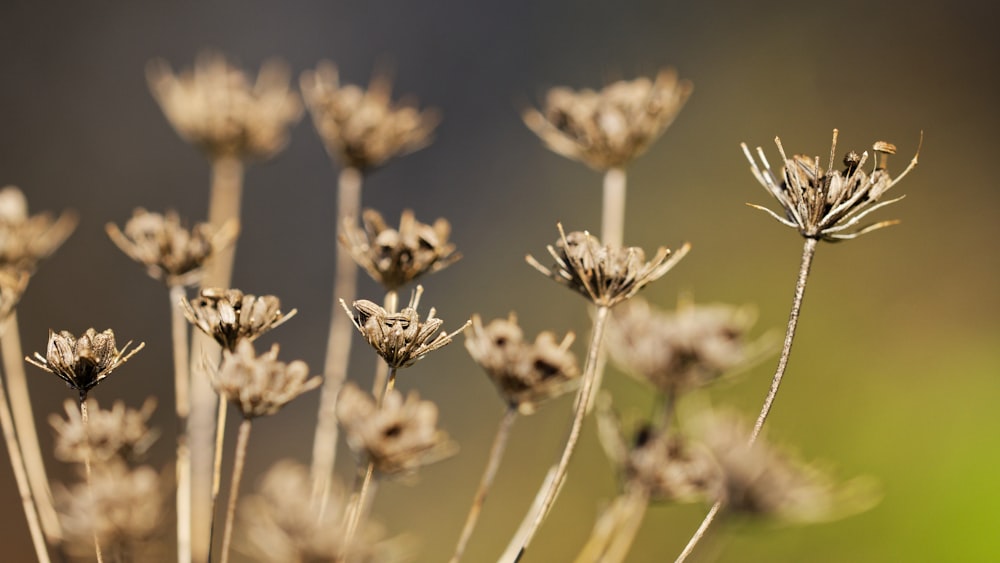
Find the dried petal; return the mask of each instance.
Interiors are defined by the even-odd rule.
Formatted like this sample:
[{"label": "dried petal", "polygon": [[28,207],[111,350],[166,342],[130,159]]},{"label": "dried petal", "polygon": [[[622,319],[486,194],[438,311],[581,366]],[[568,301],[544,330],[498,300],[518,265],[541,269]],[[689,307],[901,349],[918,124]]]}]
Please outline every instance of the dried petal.
[{"label": "dried petal", "polygon": [[279,326],[297,313],[296,309],[284,315],[280,309],[280,301],[276,296],[267,295],[258,297],[235,289],[207,288],[201,291],[198,298],[190,302],[186,299],[182,299],[181,303],[188,321],[216,340],[225,350],[234,351],[241,340],[253,341],[270,330]]},{"label": "dried petal", "polygon": [[46,213],[29,216],[26,198],[20,190],[13,186],[6,186],[0,192],[0,270],[23,271],[33,273],[39,261],[49,256],[62,245],[76,227],[77,218],[74,213],[64,212],[57,219]]},{"label": "dried petal", "polygon": [[318,376],[310,378],[308,366],[303,361],[296,361],[286,364],[277,360],[278,348],[277,343],[266,353],[257,356],[249,340],[244,339],[239,342],[236,352],[224,351],[223,360],[218,373],[214,375],[212,382],[217,392],[239,408],[246,419],[274,414],[286,404],[300,395],[319,386],[322,378]]},{"label": "dried petal", "polygon": [[130,341],[120,350],[116,348],[114,332],[110,329],[100,333],[91,327],[78,339],[65,330],[57,334],[50,329],[46,355],[35,352],[34,357],[25,357],[29,363],[58,376],[83,396],[144,347],[144,342],[129,352]]}]

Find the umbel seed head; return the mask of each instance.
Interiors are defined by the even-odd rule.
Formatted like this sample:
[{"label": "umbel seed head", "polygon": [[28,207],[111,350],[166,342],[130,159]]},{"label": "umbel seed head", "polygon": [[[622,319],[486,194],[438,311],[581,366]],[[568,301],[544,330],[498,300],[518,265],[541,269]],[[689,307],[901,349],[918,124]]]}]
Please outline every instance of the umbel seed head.
[{"label": "umbel seed head", "polygon": [[110,329],[98,333],[95,329],[91,328],[78,338],[66,331],[56,333],[50,329],[45,357],[36,352],[33,357],[26,357],[25,360],[33,365],[58,376],[83,397],[94,387],[104,380],[112,371],[123,364],[145,346],[143,342],[129,352],[130,341],[119,350],[116,346],[114,332]]}]

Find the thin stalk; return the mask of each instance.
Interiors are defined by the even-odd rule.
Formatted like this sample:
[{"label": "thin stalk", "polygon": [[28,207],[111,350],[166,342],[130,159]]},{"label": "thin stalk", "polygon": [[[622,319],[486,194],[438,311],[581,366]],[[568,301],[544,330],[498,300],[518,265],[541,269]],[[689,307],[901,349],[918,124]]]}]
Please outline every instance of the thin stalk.
[{"label": "thin stalk", "polygon": [[[536,497],[542,499],[538,511],[529,511],[527,517],[535,517],[522,536],[519,532],[511,542],[518,543],[513,561],[519,561],[553,505],[566,475],[569,463],[580,435],[584,419],[594,391],[598,359],[610,309],[606,305],[597,308],[583,376],[580,389],[575,402],[574,415],[568,437],[560,459],[551,478],[546,480]],[[512,553],[511,545],[505,553]]]},{"label": "thin stalk", "polygon": [[454,554],[450,561],[452,563],[458,563],[464,553],[465,549],[477,523],[488,493],[494,480],[505,450],[511,427],[516,419],[518,412],[516,407],[508,407],[501,421],[489,453],[487,465],[476,492]]},{"label": "thin stalk", "polygon": [[61,527],[54,507],[54,503],[39,443],[27,381],[23,365],[24,359],[20,340],[16,309],[3,322],[3,329],[0,335],[0,345],[10,398],[10,407],[23,458],[31,493],[38,511],[42,528],[49,545],[57,545],[62,537]]},{"label": "thin stalk", "polygon": [[32,497],[23,457],[18,442],[3,380],[0,377],[0,423],[9,455],[17,487],[25,514],[33,544],[39,563],[49,563],[50,559],[42,530],[38,512]]},{"label": "thin stalk", "polygon": [[[768,392],[754,426],[749,443],[754,444],[760,433],[772,407],[780,386],[789,359],[799,317],[807,280],[818,243],[818,239],[806,238],[803,249],[800,267],[794,295],[781,354]],[[675,562],[682,563],[693,551],[704,535],[722,506],[721,499],[714,504]]]},{"label": "thin stalk", "polygon": [[252,419],[244,418],[240,425],[237,439],[231,483],[226,515],[223,542],[221,548],[221,563],[227,563],[229,559],[236,505],[246,457],[246,452],[252,423]]},{"label": "thin stalk", "polygon": [[190,408],[190,386],[188,324],[184,316],[180,302],[185,296],[185,288],[179,284],[171,287],[169,293],[171,312],[172,339],[174,356],[175,382],[175,409],[178,425],[176,467],[177,489],[176,495],[178,563],[191,563],[191,464],[190,451],[188,447],[187,424]]},{"label": "thin stalk", "polygon": [[[380,400],[387,390],[388,364],[380,358],[376,358],[376,367],[372,387],[373,394]],[[396,313],[398,308],[398,290],[388,290],[384,298],[383,308],[390,314]]]},{"label": "thin stalk", "polygon": [[[92,504],[94,500],[93,483],[93,477],[91,457],[91,453],[89,447],[85,449],[84,462],[85,472],[88,488]],[[89,419],[87,403],[87,396],[86,392],[81,392],[79,398],[82,425],[85,433],[89,433]],[[98,539],[96,526],[92,533],[94,543],[96,559],[98,563],[103,563],[102,551]]]},{"label": "thin stalk", "polygon": [[[354,328],[350,319],[340,310],[339,298],[350,304],[356,297],[357,266],[349,253],[339,246],[336,255],[331,318],[324,368],[324,378],[314,440],[311,473],[313,481],[313,495],[326,499],[335,463],[339,430],[336,415],[336,406],[339,393],[346,378],[350,355],[351,336]],[[359,214],[362,176],[359,170],[349,167],[343,169],[339,175],[337,208],[338,226],[346,217],[356,221]]]},{"label": "thin stalk", "polygon": [[630,487],[627,491],[613,500],[611,504],[600,516],[591,537],[575,560],[576,563],[619,563],[624,561],[632,546],[643,521],[649,500],[648,492],[640,487]]},{"label": "thin stalk", "polygon": [[209,547],[214,543],[215,524],[216,522],[215,516],[221,484],[221,470],[225,432],[225,423],[227,415],[228,403],[223,395],[219,395],[219,402],[216,410],[217,412],[216,429],[211,488],[211,519],[209,525]]}]

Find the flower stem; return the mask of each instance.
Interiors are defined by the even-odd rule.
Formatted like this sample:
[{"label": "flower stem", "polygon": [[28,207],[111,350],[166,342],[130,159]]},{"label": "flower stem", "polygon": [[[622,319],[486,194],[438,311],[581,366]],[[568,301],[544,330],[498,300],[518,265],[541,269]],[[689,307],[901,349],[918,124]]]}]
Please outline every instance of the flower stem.
[{"label": "flower stem", "polygon": [[[212,471],[211,488],[210,512],[211,516],[209,523],[209,547],[214,543],[215,524],[216,522],[215,516],[221,484],[221,470],[225,432],[225,423],[227,415],[228,403],[222,395],[219,395],[218,404],[216,411],[217,415]],[[211,553],[209,553],[209,559],[211,559]]]},{"label": "flower stem", "polygon": [[[92,468],[91,451],[89,447],[85,449],[84,456],[85,473],[89,492],[92,504],[94,501],[93,474]],[[79,398],[82,425],[84,429],[85,434],[89,434],[89,419],[87,403],[87,393],[81,390]],[[97,563],[103,563],[103,559],[102,552],[95,527],[92,532],[93,539]]]},{"label": "flower stem", "polygon": [[[751,445],[756,441],[771,410],[787,366],[803,300],[806,284],[819,239],[806,238],[803,249],[799,272],[781,354],[768,392],[754,426],[749,442]],[[682,563],[693,551],[704,535],[722,506],[721,500],[714,504],[675,562]]]},{"label": "flower stem", "polygon": [[490,450],[488,461],[474,498],[454,554],[450,561],[452,563],[458,563],[476,526],[479,516],[495,477],[504,453],[511,428],[518,414],[516,407],[508,407],[502,418]]},{"label": "flower stem", "polygon": [[[356,296],[357,266],[350,254],[343,247],[339,247],[336,256],[331,317],[324,368],[324,377],[313,447],[311,474],[313,481],[313,494],[321,499],[327,496],[335,463],[338,438],[338,428],[336,416],[336,406],[339,393],[346,379],[353,328],[351,321],[340,309],[339,298],[350,304]],[[339,177],[337,207],[338,225],[342,225],[345,218],[356,220],[359,213],[362,176],[359,170],[349,167],[342,170]]]},{"label": "flower stem", "polygon": [[597,561],[604,563],[619,563],[624,561],[642,524],[649,501],[648,492],[641,487],[630,487],[623,494],[614,499],[598,519],[591,537],[576,559],[576,563],[589,563]]},{"label": "flower stem", "polygon": [[252,419],[244,418],[240,425],[238,434],[229,496],[228,500],[220,562],[228,563],[234,523],[235,510],[246,457],[247,446],[250,434]]},{"label": "flower stem", "polygon": [[177,526],[177,553],[178,563],[191,563],[191,463],[187,432],[187,423],[190,410],[190,384],[188,338],[188,326],[180,302],[185,296],[185,288],[181,285],[175,285],[170,288],[169,296],[170,300],[175,377],[175,409],[178,425],[176,468],[177,489],[176,494]]}]

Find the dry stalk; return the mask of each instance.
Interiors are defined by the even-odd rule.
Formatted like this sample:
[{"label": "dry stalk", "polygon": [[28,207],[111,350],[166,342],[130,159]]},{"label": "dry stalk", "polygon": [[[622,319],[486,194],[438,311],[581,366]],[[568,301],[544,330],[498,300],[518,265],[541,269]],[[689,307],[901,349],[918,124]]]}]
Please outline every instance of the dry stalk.
[{"label": "dry stalk", "polygon": [[235,453],[231,484],[227,507],[225,525],[221,550],[221,563],[228,563],[232,538],[235,510],[246,457],[246,452],[252,423],[252,419],[244,418],[239,428]]},{"label": "dry stalk", "polygon": [[[93,481],[91,455],[89,448],[85,450],[84,462],[85,472],[89,494],[93,500]],[[87,404],[87,392],[81,392],[79,398],[81,417],[82,423],[85,430],[88,428],[89,418]],[[98,538],[96,525],[92,533],[94,544],[97,563],[103,563],[103,559],[102,552]]]},{"label": "dry stalk", "polygon": [[[380,358],[376,358],[376,365],[373,379],[372,392],[379,402],[390,389],[386,387],[388,383],[387,379],[389,370],[387,363]],[[397,312],[398,308],[398,290],[388,290],[385,296],[383,306],[386,311],[391,314]]]},{"label": "dry stalk", "polygon": [[176,494],[178,563],[191,563],[191,462],[187,426],[190,409],[190,386],[188,324],[184,316],[180,300],[186,296],[183,285],[173,285],[169,292],[171,312],[172,340],[174,355],[175,381],[175,408],[178,424],[176,467],[177,490]]},{"label": "dry stalk", "polygon": [[577,563],[622,563],[627,555],[641,526],[649,500],[648,492],[640,487],[629,487],[626,492],[614,499],[610,505],[601,515],[590,538],[574,561]]}]

